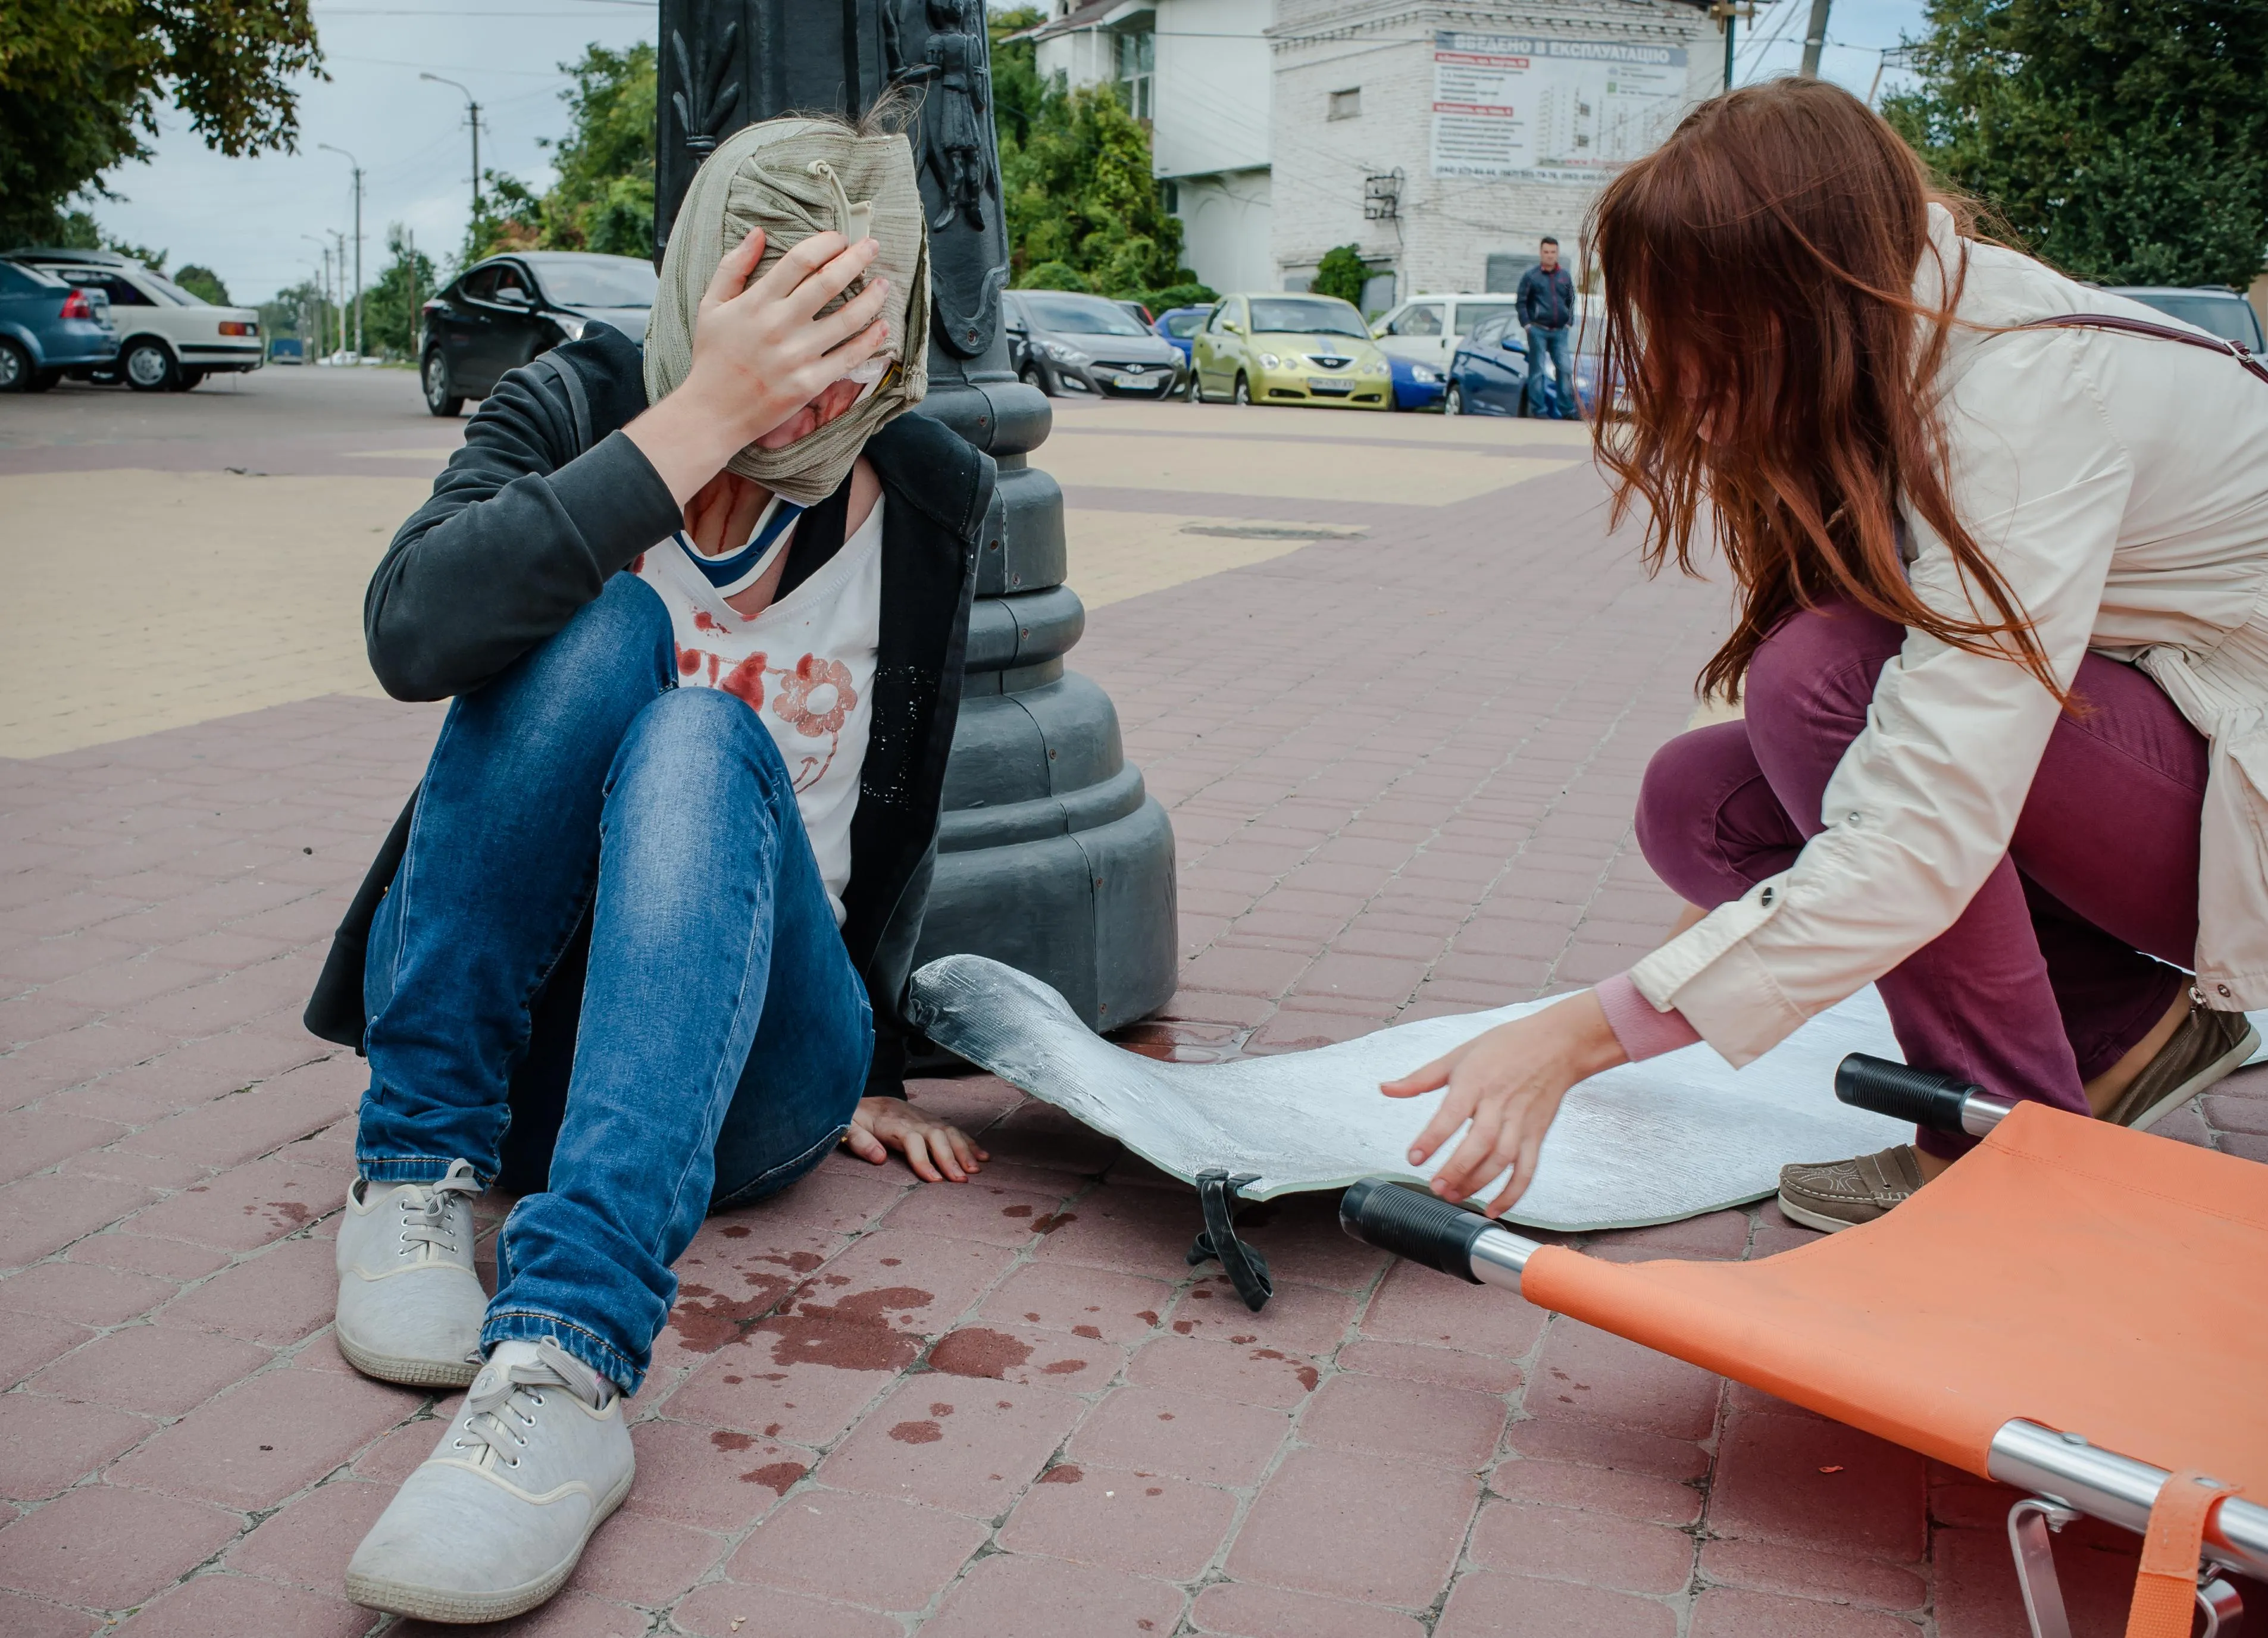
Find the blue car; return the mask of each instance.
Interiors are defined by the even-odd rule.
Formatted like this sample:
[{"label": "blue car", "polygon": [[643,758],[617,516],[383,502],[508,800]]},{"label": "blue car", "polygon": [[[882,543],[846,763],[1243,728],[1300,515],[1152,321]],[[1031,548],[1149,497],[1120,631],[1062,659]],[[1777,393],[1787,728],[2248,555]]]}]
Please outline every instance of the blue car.
[{"label": "blue car", "polygon": [[1388,354],[1394,394],[1393,408],[1398,411],[1418,411],[1442,408],[1445,398],[1445,373],[1435,366]]},{"label": "blue car", "polygon": [[1509,314],[1482,319],[1460,342],[1450,362],[1443,406],[1446,415],[1522,415],[1528,377],[1524,331]]},{"label": "blue car", "polygon": [[56,384],[67,370],[78,371],[111,363],[117,355],[119,342],[105,291],[83,290],[39,268],[0,261],[0,392],[44,392]]},{"label": "blue car", "polygon": [[1188,394],[1194,396],[1196,378],[1193,359],[1193,337],[1207,321],[1215,309],[1211,305],[1179,307],[1168,310],[1157,317],[1151,326],[1152,331],[1181,353]]}]

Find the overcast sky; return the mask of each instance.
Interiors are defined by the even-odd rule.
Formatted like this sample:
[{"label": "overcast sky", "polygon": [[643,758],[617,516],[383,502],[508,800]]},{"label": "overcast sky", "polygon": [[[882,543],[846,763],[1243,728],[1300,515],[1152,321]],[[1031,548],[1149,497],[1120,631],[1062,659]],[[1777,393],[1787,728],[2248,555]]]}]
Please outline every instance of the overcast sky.
[{"label": "overcast sky", "polygon": [[[401,222],[436,259],[460,245],[470,207],[470,142],[460,92],[419,79],[422,70],[462,82],[483,105],[481,163],[542,187],[550,168],[537,139],[563,135],[567,114],[558,95],[569,82],[558,68],[594,41],[621,48],[653,37],[658,10],[647,0],[314,0],[314,15],[330,80],[301,85],[299,153],[229,160],[206,150],[178,114],[167,109],[151,163],[125,165],[105,180],[123,199],[96,202],[95,217],[115,238],[168,253],[170,268],[197,262],[217,270],[236,299],[256,302],[309,275],[331,231],[352,234],[350,162],[318,143],[350,150],[364,165],[364,277],[368,283],[384,263],[387,225]],[[1876,71],[1879,50],[1920,29],[1921,0],[1837,0],[1822,71],[1865,95]],[[1742,80],[1795,69],[1810,0],[1775,0],[1740,37]]]}]

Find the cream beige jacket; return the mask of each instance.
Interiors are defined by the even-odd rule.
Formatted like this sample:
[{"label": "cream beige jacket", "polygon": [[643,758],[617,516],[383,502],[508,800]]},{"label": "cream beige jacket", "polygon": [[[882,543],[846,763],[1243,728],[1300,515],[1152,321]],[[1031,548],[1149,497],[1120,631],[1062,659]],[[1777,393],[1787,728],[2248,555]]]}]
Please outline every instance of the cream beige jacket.
[{"label": "cream beige jacket", "polygon": [[[2197,974],[2207,1004],[2229,1010],[2268,1006],[2268,386],[2227,357],[2161,340],[2092,330],[2055,329],[1994,335],[1955,327],[1942,375],[1955,507],[2027,610],[2058,677],[2067,684],[2087,650],[2140,666],[2213,746],[2204,813]],[[1752,1061],[1814,1015],[1870,983],[1951,926],[2005,853],[2059,708],[2052,694],[2014,662],[1966,653],[1912,631],[1879,679],[1867,720],[1827,786],[1819,833],[1793,863],[1638,963],[1630,976],[1657,1010],[1675,1009],[1735,1066]],[[2004,327],[2052,314],[2104,312],[2170,324],[2161,314],[2067,279],[2012,251],[1957,239],[1950,216],[1932,207],[1933,255],[1925,255],[1916,299],[1939,300],[1939,266],[1968,266],[1957,317],[1972,324]],[[1968,617],[1970,606],[1944,543],[1909,515],[1911,583],[1934,607]]]}]

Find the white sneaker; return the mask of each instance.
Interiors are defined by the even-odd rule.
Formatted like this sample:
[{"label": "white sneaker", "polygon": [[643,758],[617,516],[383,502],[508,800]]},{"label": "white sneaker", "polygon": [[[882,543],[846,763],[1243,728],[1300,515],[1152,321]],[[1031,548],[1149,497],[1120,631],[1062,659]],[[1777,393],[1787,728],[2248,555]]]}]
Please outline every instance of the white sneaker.
[{"label": "white sneaker", "polygon": [[335,1244],[339,1282],[335,1332],[339,1350],[356,1369],[372,1377],[404,1385],[461,1386],[471,1382],[480,1370],[479,1341],[487,1300],[474,1266],[475,1224],[469,1201],[482,1189],[468,1163],[460,1159],[437,1183],[393,1185],[360,1180],[350,1193]]},{"label": "white sneaker", "polygon": [[413,1473],[353,1554],[345,1577],[348,1598],[364,1607],[442,1622],[469,1623],[504,1620],[544,1603],[566,1582],[594,1531],[629,1494],[634,1476],[634,1456],[620,1397],[608,1381],[548,1341],[498,1344],[432,1455]]}]

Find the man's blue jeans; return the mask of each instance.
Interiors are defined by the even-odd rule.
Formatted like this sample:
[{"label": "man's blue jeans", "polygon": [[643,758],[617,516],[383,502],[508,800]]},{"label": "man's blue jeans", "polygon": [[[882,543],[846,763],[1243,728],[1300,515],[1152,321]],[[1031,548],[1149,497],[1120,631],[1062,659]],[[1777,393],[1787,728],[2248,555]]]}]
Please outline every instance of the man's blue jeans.
[{"label": "man's blue jeans", "polygon": [[677,1290],[671,1269],[709,1209],[774,1193],[819,1164],[845,1131],[863,1089],[873,1045],[870,1004],[836,926],[781,756],[760,718],[733,694],[677,687],[669,619],[655,591],[620,573],[566,628],[450,709],[421,789],[405,856],[372,926],[364,975],[372,1083],[361,1105],[357,1157],[363,1176],[382,1182],[437,1179],[458,1157],[494,1179],[538,996],[588,914],[591,942],[571,1064],[545,1188],[519,1201],[498,1238],[498,1283],[481,1341],[549,1338],[630,1393],[638,1387]]},{"label": "man's blue jeans", "polygon": [[[1527,330],[1528,380],[1526,393],[1526,411],[1530,417],[1573,419],[1579,415],[1572,354],[1572,326],[1550,327],[1530,326]],[[1548,381],[1541,366],[1548,353],[1552,372]],[[1556,387],[1557,405],[1554,408],[1551,399]]]}]

